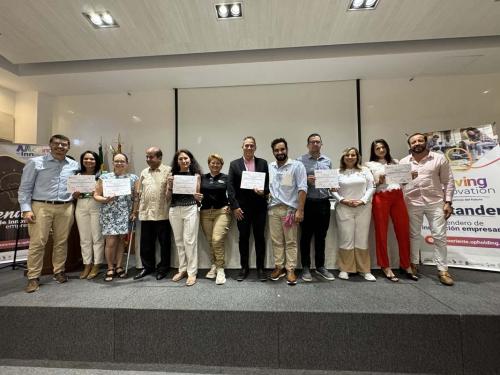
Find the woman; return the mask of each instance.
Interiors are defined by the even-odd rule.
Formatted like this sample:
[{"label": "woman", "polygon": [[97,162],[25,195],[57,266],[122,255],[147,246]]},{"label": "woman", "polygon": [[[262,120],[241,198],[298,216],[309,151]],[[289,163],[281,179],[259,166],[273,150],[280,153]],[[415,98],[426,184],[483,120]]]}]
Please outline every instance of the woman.
[{"label": "woman", "polygon": [[339,278],[345,280],[349,279],[349,273],[359,273],[368,281],[377,281],[370,271],[370,255],[368,249],[368,243],[371,215],[371,198],[375,189],[372,175],[369,169],[361,166],[361,158],[358,150],[354,147],[345,149],[340,159],[339,178],[339,190],[333,193],[339,204],[336,205],[336,216],[338,232],[339,250],[338,254]]},{"label": "woman", "polygon": [[210,172],[201,176],[201,191],[203,198],[201,202],[200,216],[202,228],[205,235],[210,246],[212,267],[205,277],[211,279],[216,278],[216,284],[220,285],[224,284],[226,280],[224,270],[224,261],[225,241],[229,228],[231,222],[231,218],[227,194],[227,175],[220,172],[224,162],[222,157],[216,154],[211,154],[208,158],[208,165]]},{"label": "woman", "polygon": [[[172,173],[168,178],[167,185],[167,199],[170,203],[169,217],[173,232],[179,260],[179,269],[172,279],[175,283],[187,276],[186,286],[191,286],[196,283],[196,279],[198,263],[197,254],[197,241],[199,221],[198,204],[202,199],[202,194],[200,194],[200,181],[201,169],[190,151],[182,149],[176,152],[171,163]],[[194,194],[181,194],[173,193],[174,176],[196,176],[196,185]]]},{"label": "woman", "polygon": [[385,177],[385,166],[389,164],[398,164],[397,160],[392,158],[389,146],[384,139],[377,139],[371,143],[370,160],[366,165],[372,172],[376,186],[376,191],[373,198],[372,209],[375,230],[377,263],[381,268],[385,275],[390,281],[397,282],[398,279],[390,268],[387,249],[387,234],[389,217],[391,217],[398,243],[400,268],[406,272],[407,277],[414,280],[418,280],[418,278],[412,271],[410,264],[410,252],[409,223],[408,214],[400,184],[386,184]]},{"label": "woman", "polygon": [[[101,176],[98,181],[94,195],[94,199],[102,204],[101,208],[100,221],[102,228],[102,232],[105,237],[105,252],[107,263],[107,271],[105,277],[105,281],[112,281],[115,276],[123,278],[127,275],[122,267],[123,247],[123,240],[129,229],[129,222],[135,220],[139,203],[137,194],[139,182],[136,175],[127,173],[128,165],[128,157],[122,153],[116,153],[113,158],[113,172]],[[131,194],[116,196],[103,196],[103,181],[111,179],[129,179],[131,188]]]},{"label": "woman", "polygon": [[[81,249],[84,268],[80,275],[80,279],[93,279],[98,275],[100,267],[104,260],[104,242],[102,234],[101,226],[99,221],[100,209],[101,204],[93,198],[95,192],[89,192],[85,193],[78,193],[75,216],[79,232]],[[101,161],[97,153],[93,151],[86,151],[80,155],[80,163],[81,169],[79,174],[84,175],[94,175],[96,180],[99,178],[100,174]]]}]

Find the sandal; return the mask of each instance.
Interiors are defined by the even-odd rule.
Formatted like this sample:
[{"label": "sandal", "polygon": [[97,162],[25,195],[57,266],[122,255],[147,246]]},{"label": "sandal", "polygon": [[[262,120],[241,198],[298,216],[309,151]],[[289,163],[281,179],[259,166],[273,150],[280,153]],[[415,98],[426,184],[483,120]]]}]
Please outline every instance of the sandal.
[{"label": "sandal", "polygon": [[390,272],[391,273],[386,273],[384,269],[382,269],[383,272],[386,278],[392,282],[398,282],[399,280],[393,272],[388,268]]},{"label": "sandal", "polygon": [[[412,272],[408,272],[408,271],[402,268],[400,268],[400,272],[404,275],[409,279],[414,281],[418,281],[419,279],[419,277],[415,274],[417,273]],[[413,269],[412,270],[413,272]]]},{"label": "sandal", "polygon": [[127,275],[126,274],[123,268],[124,267],[117,267],[116,270],[116,276],[120,278],[126,278]]},{"label": "sandal", "polygon": [[111,282],[112,281],[114,276],[115,276],[115,270],[113,269],[108,269],[105,275],[104,281],[109,282]]}]

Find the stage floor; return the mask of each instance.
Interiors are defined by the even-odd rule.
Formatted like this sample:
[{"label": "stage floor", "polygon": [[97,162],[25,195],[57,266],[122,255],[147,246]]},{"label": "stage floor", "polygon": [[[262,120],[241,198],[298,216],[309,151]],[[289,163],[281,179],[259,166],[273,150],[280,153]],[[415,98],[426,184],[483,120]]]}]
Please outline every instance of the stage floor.
[{"label": "stage floor", "polygon": [[[420,280],[416,282],[402,278],[396,284],[384,278],[381,271],[375,270],[376,282],[367,282],[357,275],[346,281],[342,280],[326,281],[313,275],[313,283],[300,281],[294,286],[287,285],[285,280],[261,282],[256,279],[256,274],[253,269],[248,279],[242,282],[235,281],[238,270],[226,270],[227,282],[223,285],[215,285],[214,281],[200,277],[194,286],[186,287],[183,281],[175,283],[168,279],[157,281],[152,275],[137,281],[131,280],[136,271],[133,267],[129,272],[129,279],[116,279],[111,283],[104,282],[101,274],[93,281],[78,280],[78,273],[71,273],[69,282],[59,285],[49,276],[42,277],[39,291],[31,294],[23,292],[26,282],[22,270],[0,269],[0,306],[60,307],[128,309],[195,310],[224,311],[301,312],[396,314],[500,315],[500,273],[459,269],[450,269],[456,283],[451,288],[440,284],[434,267],[422,266]],[[200,270],[198,275],[203,276],[207,270]]]}]

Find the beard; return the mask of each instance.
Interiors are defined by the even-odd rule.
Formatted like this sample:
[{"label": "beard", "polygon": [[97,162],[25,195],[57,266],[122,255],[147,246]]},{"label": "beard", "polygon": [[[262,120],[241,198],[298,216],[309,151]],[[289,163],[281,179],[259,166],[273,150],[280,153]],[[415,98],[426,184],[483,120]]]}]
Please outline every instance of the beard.
[{"label": "beard", "polygon": [[417,153],[418,154],[423,152],[424,150],[425,152],[426,146],[424,145],[419,145],[421,144],[417,145],[416,145],[411,148],[411,150],[413,153]]},{"label": "beard", "polygon": [[275,155],[276,160],[279,161],[285,161],[287,158],[287,154],[278,154],[280,155]]}]

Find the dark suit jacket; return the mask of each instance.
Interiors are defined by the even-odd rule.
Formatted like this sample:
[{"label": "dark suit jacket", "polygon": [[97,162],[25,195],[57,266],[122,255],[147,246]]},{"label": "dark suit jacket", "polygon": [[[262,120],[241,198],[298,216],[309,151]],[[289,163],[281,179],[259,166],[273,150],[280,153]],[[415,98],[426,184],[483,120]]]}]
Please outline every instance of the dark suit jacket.
[{"label": "dark suit jacket", "polygon": [[269,179],[268,164],[266,160],[255,157],[255,172],[262,172],[266,173],[264,190],[265,196],[263,197],[255,193],[253,190],[240,188],[242,175],[242,172],[246,170],[243,159],[244,157],[231,161],[228,176],[228,186],[227,188],[230,205],[233,210],[242,207],[250,208],[252,207],[267,208],[267,197],[269,193]]}]

